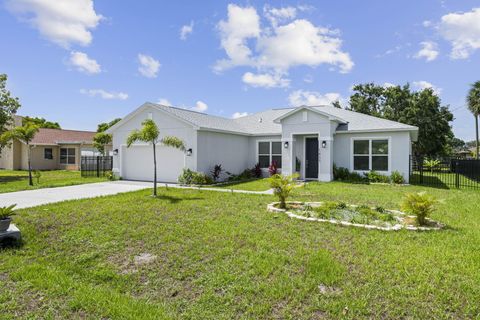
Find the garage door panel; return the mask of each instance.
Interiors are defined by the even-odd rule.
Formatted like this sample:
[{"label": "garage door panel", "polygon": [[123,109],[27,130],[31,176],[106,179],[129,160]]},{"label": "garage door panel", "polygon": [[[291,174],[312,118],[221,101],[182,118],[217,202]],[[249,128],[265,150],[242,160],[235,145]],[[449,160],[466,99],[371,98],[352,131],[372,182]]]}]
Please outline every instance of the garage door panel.
[{"label": "garage door panel", "polygon": [[[153,148],[150,146],[132,146],[128,148],[125,147],[122,151],[122,177],[127,180],[153,181]],[[157,170],[157,181],[162,182],[177,182],[177,179],[185,165],[185,154],[181,151],[174,148],[162,146],[156,146]]]}]

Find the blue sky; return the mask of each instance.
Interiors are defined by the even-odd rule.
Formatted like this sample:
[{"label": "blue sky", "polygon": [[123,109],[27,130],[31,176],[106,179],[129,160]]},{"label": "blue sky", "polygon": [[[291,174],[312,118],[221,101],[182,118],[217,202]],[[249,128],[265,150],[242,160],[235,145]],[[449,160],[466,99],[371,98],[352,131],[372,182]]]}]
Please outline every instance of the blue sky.
[{"label": "blue sky", "polygon": [[455,116],[454,131],[459,138],[470,140],[474,138],[474,119],[465,106],[465,97],[470,84],[480,79],[480,3],[476,1],[286,1],[265,2],[261,1],[114,1],[68,0],[14,0],[0,2],[0,36],[2,43],[0,54],[0,72],[9,74],[9,88],[23,102],[19,114],[44,117],[59,122],[65,128],[95,130],[97,123],[124,116],[146,101],[166,103],[226,117],[304,103],[325,103],[337,99],[344,101],[349,98],[351,85],[373,81],[382,85],[410,83],[416,89],[431,85],[439,92],[444,104],[449,104]]}]

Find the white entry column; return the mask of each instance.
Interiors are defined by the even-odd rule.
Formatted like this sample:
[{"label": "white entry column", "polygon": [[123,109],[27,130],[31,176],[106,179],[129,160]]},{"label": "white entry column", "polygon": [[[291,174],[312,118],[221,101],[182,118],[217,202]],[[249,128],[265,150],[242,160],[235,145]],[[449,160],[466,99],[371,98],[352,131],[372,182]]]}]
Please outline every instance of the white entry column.
[{"label": "white entry column", "polygon": [[319,175],[318,180],[321,181],[328,182],[333,180],[333,137],[329,136],[323,136],[319,135]]}]

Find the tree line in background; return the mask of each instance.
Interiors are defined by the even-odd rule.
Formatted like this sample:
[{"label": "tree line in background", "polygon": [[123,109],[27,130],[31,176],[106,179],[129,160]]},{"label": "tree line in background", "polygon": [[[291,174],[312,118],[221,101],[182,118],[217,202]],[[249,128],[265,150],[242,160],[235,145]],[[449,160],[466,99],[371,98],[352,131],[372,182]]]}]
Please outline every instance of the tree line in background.
[{"label": "tree line in background", "polygon": [[418,141],[413,143],[413,154],[431,157],[444,156],[451,155],[454,149],[453,144],[455,138],[450,125],[454,118],[448,107],[442,105],[440,99],[431,88],[420,91],[412,91],[409,84],[386,87],[372,83],[355,85],[353,88],[354,93],[351,95],[347,109],[373,116],[395,121],[414,126],[419,127]]}]

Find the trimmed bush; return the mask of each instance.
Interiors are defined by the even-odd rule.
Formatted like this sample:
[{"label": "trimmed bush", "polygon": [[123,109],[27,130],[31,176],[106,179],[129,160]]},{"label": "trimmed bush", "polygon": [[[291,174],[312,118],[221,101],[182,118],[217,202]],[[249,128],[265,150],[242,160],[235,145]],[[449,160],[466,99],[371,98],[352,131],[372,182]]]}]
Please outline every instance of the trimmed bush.
[{"label": "trimmed bush", "polygon": [[405,182],[405,180],[402,174],[398,171],[393,171],[390,176],[390,181],[395,184],[404,184]]},{"label": "trimmed bush", "polygon": [[389,177],[381,174],[373,170],[372,171],[365,173],[365,175],[366,179],[370,182],[377,183],[389,183],[390,181]]},{"label": "trimmed bush", "polygon": [[347,181],[349,178],[350,173],[348,169],[343,167],[337,167],[334,163],[333,168],[333,172],[334,180],[343,181]]},{"label": "trimmed bush", "polygon": [[196,172],[189,169],[183,169],[183,173],[179,176],[178,180],[180,184],[189,185],[202,185],[211,184],[213,183],[213,179],[209,176],[205,174],[200,172]]}]

